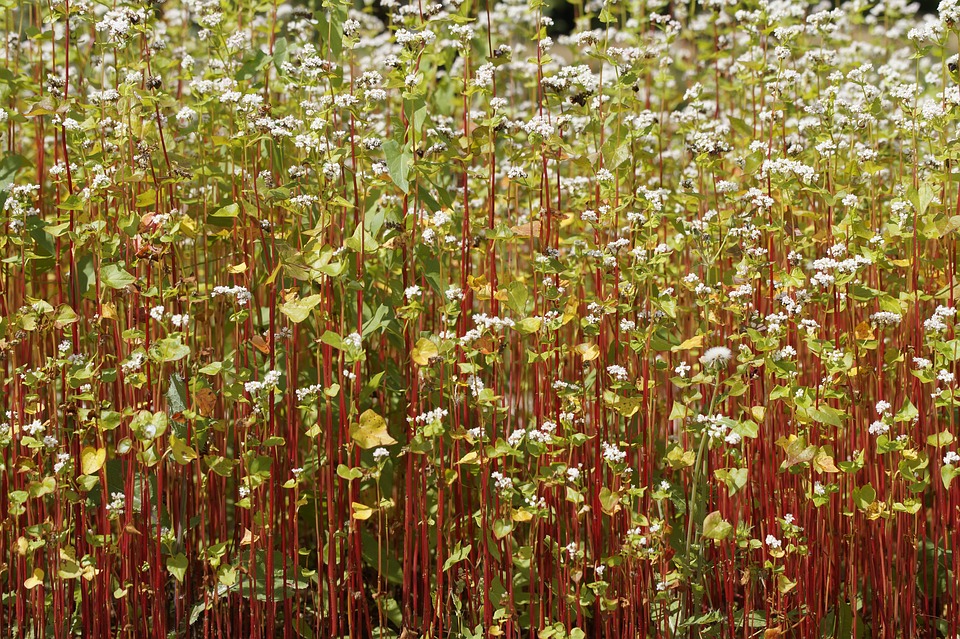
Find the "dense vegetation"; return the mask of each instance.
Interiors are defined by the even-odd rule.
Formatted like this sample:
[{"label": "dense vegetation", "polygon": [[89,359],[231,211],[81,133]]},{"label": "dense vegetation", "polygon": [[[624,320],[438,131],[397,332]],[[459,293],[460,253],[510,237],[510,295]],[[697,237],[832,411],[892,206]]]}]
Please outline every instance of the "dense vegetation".
[{"label": "dense vegetation", "polygon": [[960,213],[958,43],[960,3],[944,0],[937,14],[921,18],[901,0],[832,5],[780,0],[665,4],[657,0],[592,0],[574,5],[576,29],[555,39],[543,0],[358,5],[330,0],[309,7],[249,0],[2,2],[4,63],[0,69],[0,381],[0,634],[13,637],[525,637],[542,639],[680,637],[960,637],[958,341],[954,324]]}]

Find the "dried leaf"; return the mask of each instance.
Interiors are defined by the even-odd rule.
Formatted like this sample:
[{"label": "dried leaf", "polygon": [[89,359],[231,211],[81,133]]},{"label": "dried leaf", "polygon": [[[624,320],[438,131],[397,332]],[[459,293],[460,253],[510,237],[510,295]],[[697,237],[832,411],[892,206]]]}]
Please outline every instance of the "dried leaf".
[{"label": "dried leaf", "polygon": [[195,398],[197,409],[200,415],[207,417],[213,416],[217,400],[216,394],[209,388],[199,388],[195,394]]},{"label": "dried leaf", "polygon": [[270,353],[270,346],[268,341],[259,335],[255,335],[250,341],[251,345],[255,348],[260,352],[266,355]]},{"label": "dried leaf", "polygon": [[512,227],[511,230],[518,235],[526,237],[539,237],[541,233],[541,221],[533,221]]},{"label": "dried leaf", "polygon": [[875,339],[875,334],[870,324],[865,321],[858,324],[855,328],[855,336],[857,340],[871,340]]}]

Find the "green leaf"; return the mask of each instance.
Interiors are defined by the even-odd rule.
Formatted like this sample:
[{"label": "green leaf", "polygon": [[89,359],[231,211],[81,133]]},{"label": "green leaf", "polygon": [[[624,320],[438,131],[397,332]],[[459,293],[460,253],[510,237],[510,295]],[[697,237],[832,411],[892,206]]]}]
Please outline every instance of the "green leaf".
[{"label": "green leaf", "polygon": [[600,489],[599,497],[602,511],[608,515],[612,515],[620,509],[620,493],[613,491],[606,487]]},{"label": "green leaf", "polygon": [[855,505],[863,511],[876,501],[876,492],[871,484],[867,484],[853,491],[853,498]]},{"label": "green leaf", "polygon": [[188,558],[182,553],[180,553],[167,559],[166,566],[169,572],[175,577],[178,582],[182,583],[185,577],[185,574],[188,567]]},{"label": "green leaf", "polygon": [[527,302],[529,297],[529,292],[525,283],[515,280],[504,287],[503,292],[505,293],[507,306],[517,315],[525,315]]},{"label": "green leaf", "polygon": [[731,496],[742,490],[746,486],[748,479],[748,468],[732,468],[730,469],[719,469],[714,472],[715,477],[719,480],[724,482]]},{"label": "green leaf", "polygon": [[137,281],[135,277],[122,268],[115,264],[106,264],[101,267],[100,276],[101,282],[107,286],[114,289],[123,289]]},{"label": "green leaf", "polygon": [[236,203],[232,203],[225,206],[210,214],[213,218],[236,218],[239,214],[239,205]]},{"label": "green leaf", "polygon": [[363,474],[360,468],[351,468],[343,464],[339,464],[336,471],[338,476],[347,481],[353,480],[361,478]]},{"label": "green leaf", "polygon": [[283,63],[287,60],[287,50],[288,44],[286,38],[280,37],[274,42],[273,57],[273,62],[278,72],[281,71]]},{"label": "green leaf", "polygon": [[444,563],[443,570],[445,572],[454,565],[466,559],[469,555],[472,549],[472,544],[467,544],[466,546],[462,546],[458,541],[453,550]]},{"label": "green leaf", "polygon": [[190,352],[190,348],[182,343],[179,336],[175,337],[170,337],[159,340],[152,345],[149,352],[151,359],[158,362],[168,362],[177,361],[187,356]]},{"label": "green leaf", "polygon": [[960,468],[953,465],[943,465],[941,468],[941,479],[945,489],[949,489],[953,479],[960,475]]},{"label": "green leaf", "polygon": [[507,519],[499,519],[494,522],[493,527],[494,535],[497,540],[501,540],[507,536],[513,529],[513,522]]},{"label": "green leaf", "polygon": [[409,193],[409,183],[410,161],[412,158],[412,154],[407,153],[405,148],[401,149],[401,146],[394,140],[388,140],[383,143],[382,147],[385,153],[388,172],[394,183],[405,193]]},{"label": "green leaf", "polygon": [[938,448],[950,445],[954,440],[953,434],[946,430],[940,432],[940,433],[928,436],[926,440],[928,445]]},{"label": "green leaf", "polygon": [[169,376],[169,384],[166,396],[170,415],[175,415],[182,412],[187,409],[186,400],[186,390],[182,379],[179,374],[174,373]]}]

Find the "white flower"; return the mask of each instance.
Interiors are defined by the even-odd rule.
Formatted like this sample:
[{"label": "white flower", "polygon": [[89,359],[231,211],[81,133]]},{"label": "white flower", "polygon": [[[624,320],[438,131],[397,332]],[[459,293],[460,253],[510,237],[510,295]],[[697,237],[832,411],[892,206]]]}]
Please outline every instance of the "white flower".
[{"label": "white flower", "polygon": [[23,428],[31,436],[35,437],[44,431],[44,425],[39,420],[35,420]]},{"label": "white flower", "polygon": [[626,452],[619,449],[615,444],[611,444],[607,442],[602,442],[603,454],[604,459],[612,463],[622,463],[626,457]]},{"label": "white flower", "polygon": [[165,309],[163,305],[159,305],[150,309],[149,313],[152,319],[156,321],[161,321],[163,317]]},{"label": "white flower", "polygon": [[945,455],[942,462],[946,465],[956,465],[960,460],[960,454],[954,451],[948,451]]},{"label": "white flower", "polygon": [[611,365],[607,367],[607,372],[615,379],[619,381],[626,381],[628,378],[628,374],[627,370],[623,367],[618,365]]},{"label": "white flower", "polygon": [[420,296],[422,289],[417,285],[413,285],[404,289],[404,297],[409,300],[414,298]]},{"label": "white flower", "polygon": [[379,447],[374,450],[373,454],[374,460],[378,463],[384,459],[389,457],[391,455],[387,449],[382,447]]},{"label": "white flower", "polygon": [[891,409],[891,404],[884,400],[879,400],[876,405],[876,410],[879,415],[885,415],[889,413]]},{"label": "white flower", "polygon": [[361,349],[362,345],[362,339],[361,335],[357,332],[353,332],[344,339],[344,343],[348,346],[356,350]]},{"label": "white flower", "polygon": [[873,421],[868,430],[871,435],[877,435],[886,434],[890,428],[887,424],[882,421]]},{"label": "white flower", "polygon": [[782,542],[771,534],[766,535],[765,543],[771,548],[778,549],[782,547]]}]

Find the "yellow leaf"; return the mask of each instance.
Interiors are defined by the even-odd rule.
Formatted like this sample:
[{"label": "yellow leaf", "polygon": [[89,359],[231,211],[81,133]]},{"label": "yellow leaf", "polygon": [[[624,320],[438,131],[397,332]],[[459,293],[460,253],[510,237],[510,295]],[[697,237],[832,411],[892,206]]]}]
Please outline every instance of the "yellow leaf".
[{"label": "yellow leaf", "polygon": [[426,338],[419,339],[411,353],[411,359],[420,366],[424,366],[428,365],[431,359],[439,354],[439,349],[432,341]]},{"label": "yellow leaf", "polygon": [[258,535],[254,535],[249,529],[245,529],[245,531],[240,543],[241,546],[245,545],[249,545],[258,541],[259,541],[260,537]]},{"label": "yellow leaf", "polygon": [[239,274],[244,272],[247,270],[247,266],[245,262],[236,265],[228,266],[227,271],[232,274]]},{"label": "yellow leaf", "polygon": [[352,518],[360,520],[368,520],[372,515],[375,510],[368,506],[358,502],[352,502]]},{"label": "yellow leaf", "polygon": [[29,590],[34,588],[43,584],[44,575],[45,575],[44,571],[40,569],[35,569],[32,576],[27,578],[24,582],[24,587]]},{"label": "yellow leaf", "polygon": [[106,450],[102,448],[97,449],[89,445],[81,450],[81,468],[84,475],[92,475],[96,473],[101,469],[105,462],[106,456]]},{"label": "yellow leaf", "polygon": [[895,259],[890,262],[896,266],[902,267],[906,267],[911,265],[911,259]]},{"label": "yellow leaf", "polygon": [[591,361],[598,358],[600,353],[599,347],[595,344],[589,343],[581,343],[576,348],[577,352],[580,354],[584,361]]},{"label": "yellow leaf", "polygon": [[523,522],[530,521],[533,517],[532,513],[522,509],[520,510],[512,510],[511,517],[513,521],[518,522]]},{"label": "yellow leaf", "polygon": [[351,437],[361,448],[368,449],[380,446],[392,445],[398,442],[390,436],[384,418],[371,409],[369,409],[360,414],[359,423],[352,426],[350,430]]},{"label": "yellow leaf", "polygon": [[101,306],[101,318],[104,319],[117,320],[118,318],[116,308],[114,304],[109,302],[104,302]]},{"label": "yellow leaf", "polygon": [[705,336],[703,335],[699,335],[686,340],[679,345],[672,347],[670,351],[675,352],[684,351],[702,347]]},{"label": "yellow leaf", "polygon": [[757,422],[762,423],[765,418],[766,406],[752,406],[750,410],[752,416]]}]

